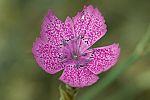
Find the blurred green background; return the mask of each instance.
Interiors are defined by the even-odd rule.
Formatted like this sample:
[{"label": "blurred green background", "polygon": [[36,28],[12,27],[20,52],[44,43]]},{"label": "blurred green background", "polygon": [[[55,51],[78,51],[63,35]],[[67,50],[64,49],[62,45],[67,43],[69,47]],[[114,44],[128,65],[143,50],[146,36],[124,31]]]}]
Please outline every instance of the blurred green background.
[{"label": "blurred green background", "polygon": [[[145,34],[150,34],[148,27],[150,23],[150,0],[0,0],[0,100],[59,100],[59,94],[58,87],[60,83],[62,84],[58,79],[61,73],[53,75],[49,75],[39,68],[34,59],[31,52],[32,44],[35,40],[38,35],[39,37],[41,23],[44,16],[47,13],[48,9],[52,9],[59,18],[64,21],[67,16],[75,16],[77,12],[81,10],[85,4],[91,4],[95,7],[99,8],[104,16],[108,27],[108,31],[106,35],[99,41],[93,46],[103,46],[108,45],[114,43],[119,43],[121,48],[121,52],[120,57],[118,62],[111,70],[100,75],[100,81],[96,83],[97,87],[93,92],[94,85],[79,90],[77,97],[78,100],[81,100],[82,97],[88,97],[88,91],[92,91],[92,93],[96,92],[97,95],[93,95],[93,100],[150,100],[150,41],[146,42],[148,43],[142,42],[144,43],[137,47],[137,46],[141,41]],[[140,51],[140,53],[136,52],[137,59],[130,62],[130,58],[135,50]],[[107,80],[112,80],[111,76],[115,76],[114,81],[108,82]],[[115,70],[116,71],[121,73],[119,74],[115,74]],[[105,81],[110,84],[109,85],[105,85]],[[107,87],[102,90],[102,86]],[[120,71],[119,69],[124,68]],[[101,87],[101,82],[103,83]],[[102,91],[97,91],[99,89]]]}]

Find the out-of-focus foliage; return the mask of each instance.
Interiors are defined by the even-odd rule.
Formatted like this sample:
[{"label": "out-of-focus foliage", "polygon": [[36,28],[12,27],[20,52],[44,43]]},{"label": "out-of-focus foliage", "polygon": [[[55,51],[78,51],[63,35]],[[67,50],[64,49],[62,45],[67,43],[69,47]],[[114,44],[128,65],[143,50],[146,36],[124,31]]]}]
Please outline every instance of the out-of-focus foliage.
[{"label": "out-of-focus foliage", "polygon": [[[139,42],[145,34],[147,32],[148,26],[150,23],[150,0],[0,0],[0,100],[59,100],[59,92],[58,87],[61,82],[58,79],[61,73],[53,75],[49,75],[39,68],[34,59],[31,52],[32,44],[34,42],[40,31],[40,27],[43,17],[47,13],[48,9],[52,9],[59,18],[63,20],[68,16],[75,16],[78,11],[82,9],[84,4],[91,4],[94,6],[99,8],[104,16],[108,27],[108,31],[106,35],[99,41],[93,47],[102,46],[111,44],[114,42],[119,43],[121,47],[121,53],[118,64],[122,63],[126,59],[132,54],[136,47]],[[150,99],[150,46],[148,45],[139,60],[134,63],[127,68],[115,81],[96,96],[94,100],[146,100]],[[91,88],[87,87],[80,90],[78,94],[78,100],[80,97],[83,93]],[[105,78],[105,77],[110,71],[100,74],[100,80]]]}]

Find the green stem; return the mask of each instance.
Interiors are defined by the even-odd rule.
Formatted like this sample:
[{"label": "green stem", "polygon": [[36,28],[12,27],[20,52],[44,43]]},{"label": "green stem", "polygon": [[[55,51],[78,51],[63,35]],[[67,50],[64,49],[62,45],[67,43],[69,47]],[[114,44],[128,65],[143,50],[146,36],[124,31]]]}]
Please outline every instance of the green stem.
[{"label": "green stem", "polygon": [[100,81],[96,84],[83,94],[80,98],[80,100],[93,100],[92,98],[96,96],[96,95],[102,91],[109,85],[120,75],[134,63],[141,57],[144,53],[145,48],[149,45],[148,41],[150,40],[150,25],[148,29],[148,30],[139,43],[132,54],[122,63],[120,64],[116,67],[111,70],[110,73],[107,74],[104,79],[100,79],[102,80]]},{"label": "green stem", "polygon": [[73,87],[71,87],[67,85],[66,85],[65,89],[66,90],[62,89],[62,85],[59,86],[60,95],[60,99],[58,100],[75,100],[76,92],[77,94],[77,89]]}]

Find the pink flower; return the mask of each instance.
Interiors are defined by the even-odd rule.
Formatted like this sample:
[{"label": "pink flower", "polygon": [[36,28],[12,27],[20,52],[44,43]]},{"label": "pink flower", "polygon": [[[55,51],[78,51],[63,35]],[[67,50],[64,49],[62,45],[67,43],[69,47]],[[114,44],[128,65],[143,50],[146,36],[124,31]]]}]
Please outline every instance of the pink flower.
[{"label": "pink flower", "polygon": [[33,46],[32,50],[34,57],[41,68],[50,74],[54,74],[61,70],[64,70],[62,74],[59,79],[65,83],[73,87],[82,87],[91,85],[96,82],[99,78],[97,75],[107,70],[116,63],[120,52],[120,49],[118,44],[113,44],[108,46],[96,48],[90,48],[93,44],[103,36],[104,36],[107,30],[104,18],[101,14],[99,10],[96,8],[94,9],[90,4],[89,6],[85,6],[83,10],[76,15],[74,18],[67,17],[64,23],[60,20],[49,10],[47,15],[44,18],[44,19],[43,23],[41,27],[41,31],[40,35],[37,39]]}]

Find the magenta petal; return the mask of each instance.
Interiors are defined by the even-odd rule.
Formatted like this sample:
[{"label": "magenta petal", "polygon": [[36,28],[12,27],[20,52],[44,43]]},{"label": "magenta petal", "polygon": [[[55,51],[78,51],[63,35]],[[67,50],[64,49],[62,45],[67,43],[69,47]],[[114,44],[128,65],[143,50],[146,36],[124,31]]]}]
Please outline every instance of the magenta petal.
[{"label": "magenta petal", "polygon": [[71,39],[75,37],[74,30],[73,22],[71,18],[69,17],[67,17],[64,23],[55,16],[51,10],[49,10],[47,15],[44,17],[44,21],[43,21],[42,25],[41,29],[42,27],[41,35],[44,37],[50,42],[55,45],[60,45],[60,44],[63,40],[67,40]]},{"label": "magenta petal", "polygon": [[87,68],[95,74],[98,74],[104,71],[106,71],[110,68],[115,64],[116,64],[117,61],[120,53],[120,49],[118,44],[111,44],[113,45],[98,48],[94,48],[93,59],[90,63],[89,63]]},{"label": "magenta petal", "polygon": [[99,79],[98,76],[97,76],[90,71],[85,67],[84,68],[80,67],[82,68],[78,68],[71,66],[67,66],[69,67],[66,67],[63,73],[60,78],[60,80],[69,85],[73,87],[81,87],[88,86],[93,84]]},{"label": "magenta petal", "polygon": [[73,19],[74,22],[75,32],[76,33],[79,35],[83,36],[83,40],[87,45],[88,46],[84,49],[86,49],[92,45],[103,36],[104,36],[107,30],[106,27],[105,21],[103,16],[102,16],[100,12],[97,8],[95,10],[91,5],[89,6],[86,7],[86,5],[83,10],[76,15]]},{"label": "magenta petal", "polygon": [[63,69],[64,66],[60,64],[59,57],[61,55],[62,55],[60,52],[62,45],[61,46],[62,40],[62,38],[60,34],[64,31],[63,28],[63,23],[55,16],[51,10],[49,10],[47,15],[45,16],[41,27],[41,31],[40,36],[33,45],[32,51],[35,58],[37,62],[40,66],[43,69],[47,72],[51,74],[53,74]]},{"label": "magenta petal", "polygon": [[48,40],[48,41],[52,43],[52,45],[60,45],[62,39],[61,34],[62,33],[64,32],[64,27],[63,29],[64,26],[62,22],[60,21],[62,20],[60,20],[55,16],[51,10],[49,10],[48,13],[44,18],[41,28],[41,33],[42,37],[43,37]]},{"label": "magenta petal", "polygon": [[55,46],[53,46],[49,43],[44,40],[43,40],[40,38],[39,37],[33,45],[32,52],[34,56],[34,57],[39,65],[41,65],[39,66],[47,72],[51,74],[53,74],[63,69],[64,66],[59,63],[58,59],[59,55],[61,55],[58,48]]},{"label": "magenta petal", "polygon": [[67,17],[64,24],[64,32],[62,32],[61,36],[66,40],[70,40],[76,37],[76,34],[74,32],[74,28],[72,19],[69,17]]}]

